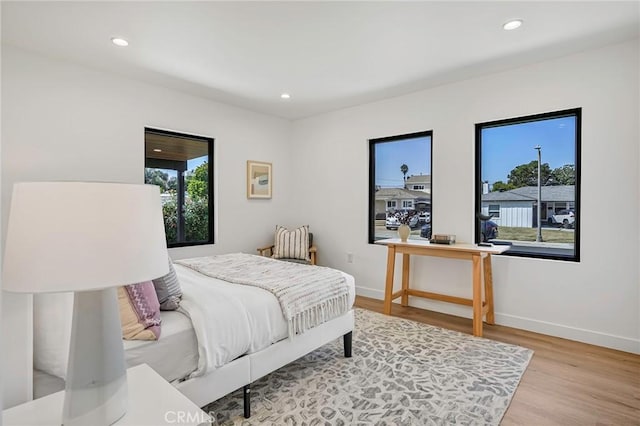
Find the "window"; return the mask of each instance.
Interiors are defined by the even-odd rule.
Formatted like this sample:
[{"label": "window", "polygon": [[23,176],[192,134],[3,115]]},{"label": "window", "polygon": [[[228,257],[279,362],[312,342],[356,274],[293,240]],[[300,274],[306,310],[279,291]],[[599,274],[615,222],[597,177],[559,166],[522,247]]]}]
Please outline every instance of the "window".
[{"label": "window", "polygon": [[[476,213],[476,241],[490,241],[494,243],[511,245],[508,255],[579,261],[580,173],[581,112],[580,108],[484,123],[476,124]],[[481,220],[490,215],[489,220]]]},{"label": "window", "polygon": [[489,204],[488,209],[488,214],[494,218],[499,218],[500,216],[500,205],[498,204]]},{"label": "window", "polygon": [[[431,237],[431,225],[430,221],[432,200],[431,193],[432,131],[409,134],[369,140],[369,163],[369,242],[373,243],[376,239],[397,238],[397,228],[402,223],[407,223],[412,229],[410,239],[423,239]],[[423,191],[414,191],[414,187],[410,182],[414,179],[425,183]],[[386,221],[376,220],[380,213],[388,211]]]},{"label": "window", "polygon": [[159,185],[161,194],[166,237],[168,247],[176,247],[214,243],[213,221],[213,139],[160,130],[145,128],[145,183]]}]

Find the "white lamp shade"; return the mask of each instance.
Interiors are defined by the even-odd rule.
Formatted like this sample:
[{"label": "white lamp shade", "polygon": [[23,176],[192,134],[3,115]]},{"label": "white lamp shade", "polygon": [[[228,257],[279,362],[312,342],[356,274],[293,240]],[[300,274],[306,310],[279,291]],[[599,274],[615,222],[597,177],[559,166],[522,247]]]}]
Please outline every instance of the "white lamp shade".
[{"label": "white lamp shade", "polygon": [[30,182],[14,184],[7,234],[2,280],[3,287],[6,291],[32,293],[94,290],[146,281],[168,273],[167,253],[159,187],[151,185],[77,182]]}]

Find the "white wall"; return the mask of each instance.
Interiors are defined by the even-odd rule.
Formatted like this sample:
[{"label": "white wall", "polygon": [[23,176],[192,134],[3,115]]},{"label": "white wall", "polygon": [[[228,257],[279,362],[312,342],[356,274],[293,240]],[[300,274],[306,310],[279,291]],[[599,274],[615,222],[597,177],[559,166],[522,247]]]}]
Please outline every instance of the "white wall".
[{"label": "white wall", "polygon": [[[215,137],[216,245],[171,250],[175,258],[242,250],[251,251],[271,238],[275,223],[310,223],[320,250],[319,262],[346,270],[356,276],[359,294],[383,298],[386,249],[367,244],[368,139],[433,129],[433,208],[434,232],[456,234],[459,240],[471,241],[473,232],[474,123],[575,107],[583,107],[582,184],[582,262],[576,263],[504,257],[494,259],[496,311],[500,323],[640,353],[639,240],[623,236],[640,236],[638,199],[640,152],[638,148],[638,45],[636,41],[478,78],[294,122],[289,122],[6,47],[2,50],[2,143],[0,182],[2,186],[2,232],[6,225],[12,183],[27,180],[92,180],[143,182],[143,127],[150,126]],[[31,304],[26,296],[4,294],[2,312],[3,349],[5,407],[25,399],[31,392]],[[464,296],[470,295],[470,267],[452,259],[415,259],[412,286]],[[273,162],[274,181],[273,200],[246,200],[245,163],[247,159]],[[413,299],[411,304],[470,317],[467,308]],[[603,206],[614,206],[615,222],[603,222]],[[603,235],[621,236],[615,247]],[[346,252],[355,253],[355,263],[347,264]]]},{"label": "white wall", "polygon": [[[12,186],[14,182],[44,180],[88,180],[142,183],[144,174],[144,127],[149,126],[208,136],[215,138],[215,199],[216,213],[215,244],[171,250],[172,257],[178,258],[234,251],[254,252],[255,248],[272,239],[275,225],[282,222],[289,205],[290,158],[289,141],[290,123],[284,120],[212,102],[208,100],[149,85],[3,46],[2,55],[2,231],[6,228]],[[3,319],[4,343],[12,350],[1,352],[4,360],[5,408],[26,399],[31,393],[31,309],[30,296],[4,293]],[[246,200],[246,163],[248,159],[272,162],[274,184],[272,200]]]},{"label": "white wall", "polygon": [[[433,129],[433,215],[434,233],[455,233],[459,241],[472,241],[474,221],[474,123],[578,107],[582,107],[582,152],[581,263],[500,256],[494,260],[495,303],[498,323],[640,353],[640,316],[638,268],[639,121],[638,44],[636,40],[625,43],[381,101],[293,122],[292,138],[295,162],[293,192],[299,196],[298,203],[307,206],[309,223],[317,236],[321,263],[342,269],[355,275],[359,294],[383,299],[386,248],[367,244],[368,139]],[[418,258],[412,261],[412,287],[470,297],[471,266],[455,260]],[[470,317],[468,308],[413,298],[412,305]],[[355,254],[354,264],[347,263],[347,251]]]},{"label": "white wall", "polygon": [[[2,381],[4,367],[1,360],[0,363],[0,414],[3,410],[3,379]],[[2,311],[2,291],[0,290],[0,354],[3,353],[3,347],[2,336],[3,332]],[[2,132],[2,120],[0,119],[0,187],[1,185],[1,154],[2,140],[1,136]],[[0,253],[4,252],[3,251],[3,234],[0,229]],[[0,260],[0,289],[2,288],[2,263]],[[0,83],[0,100],[1,100],[2,89],[2,85]],[[0,54],[0,71],[2,68],[2,60]],[[2,426],[3,421],[0,415],[0,426]],[[2,220],[2,214],[0,208],[0,223]],[[0,101],[0,116],[1,118],[1,103]],[[0,9],[0,23],[1,21],[1,8]]]}]

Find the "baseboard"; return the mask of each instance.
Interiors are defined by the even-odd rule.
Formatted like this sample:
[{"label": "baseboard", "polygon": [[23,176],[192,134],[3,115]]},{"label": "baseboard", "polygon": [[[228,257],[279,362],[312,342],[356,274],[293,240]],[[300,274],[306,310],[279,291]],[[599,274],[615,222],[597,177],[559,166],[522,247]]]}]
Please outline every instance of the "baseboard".
[{"label": "baseboard", "polygon": [[562,338],[614,349],[632,353],[640,354],[640,339],[633,339],[621,336],[559,324],[495,312],[496,324]]},{"label": "baseboard", "polygon": [[356,286],[356,294],[360,296],[372,298],[380,300],[384,300],[384,291],[377,289],[366,287],[360,286]]},{"label": "baseboard", "polygon": [[[567,339],[623,351],[633,353],[640,354],[640,339],[635,339],[554,323],[495,312],[496,324]],[[356,294],[361,296],[368,297],[380,300],[384,300],[384,293],[382,290],[360,286],[356,286]],[[447,314],[457,315],[448,309],[439,309],[430,305],[430,310]],[[470,315],[459,315],[469,318]],[[410,302],[410,306],[415,304]]]}]

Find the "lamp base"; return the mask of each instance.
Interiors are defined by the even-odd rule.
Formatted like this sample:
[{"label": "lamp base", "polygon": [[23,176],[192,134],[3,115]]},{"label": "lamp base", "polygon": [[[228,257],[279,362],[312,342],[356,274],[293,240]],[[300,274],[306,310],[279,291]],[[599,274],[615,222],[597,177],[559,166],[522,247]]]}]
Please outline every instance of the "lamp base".
[{"label": "lamp base", "polygon": [[71,338],[66,383],[62,423],[65,426],[112,425],[126,413],[128,396],[125,364],[116,288],[75,293]]}]

